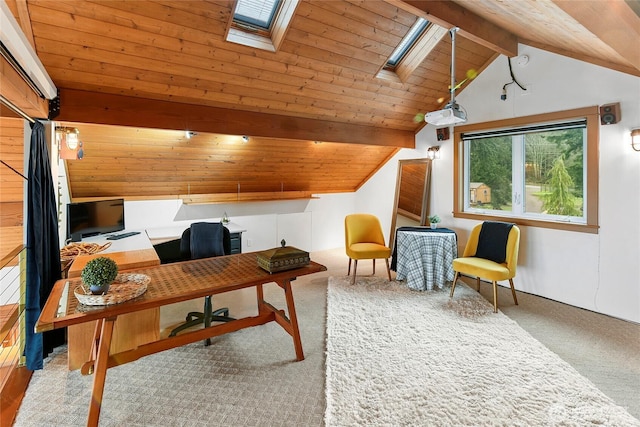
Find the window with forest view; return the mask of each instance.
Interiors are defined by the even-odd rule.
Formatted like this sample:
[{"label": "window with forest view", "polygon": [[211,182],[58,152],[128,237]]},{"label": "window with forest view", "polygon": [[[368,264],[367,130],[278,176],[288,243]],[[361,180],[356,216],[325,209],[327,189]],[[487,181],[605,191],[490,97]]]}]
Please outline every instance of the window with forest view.
[{"label": "window with forest view", "polygon": [[539,131],[530,131],[517,129],[510,131],[510,135],[500,136],[492,132],[481,134],[463,136],[469,169],[465,175],[466,195],[465,206],[471,209],[492,210],[510,212],[517,215],[552,215],[583,222],[584,209],[583,202],[585,123],[576,124],[576,128],[562,129],[568,125],[555,126]]},{"label": "window with forest view", "polygon": [[[590,211],[589,197],[597,197],[597,191],[589,191],[588,182],[597,183],[597,171],[589,171],[587,166],[598,162],[588,163],[589,145],[588,117],[542,123],[523,123],[516,126],[487,128],[477,125],[457,132],[460,143],[460,166],[457,186],[460,190],[457,212],[466,214],[516,218],[537,221],[586,225],[593,222],[598,218],[587,218]],[[597,136],[593,140],[597,145]]]}]

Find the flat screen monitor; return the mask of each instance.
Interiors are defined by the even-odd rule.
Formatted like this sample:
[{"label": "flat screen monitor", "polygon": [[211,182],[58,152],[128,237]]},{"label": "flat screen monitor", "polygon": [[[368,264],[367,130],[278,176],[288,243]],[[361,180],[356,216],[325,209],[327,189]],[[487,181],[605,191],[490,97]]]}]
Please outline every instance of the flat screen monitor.
[{"label": "flat screen monitor", "polygon": [[83,237],[87,237],[112,232],[120,231],[125,229],[124,212],[124,199],[114,199],[97,201],[73,203],[67,204],[67,238],[71,238],[72,241],[80,241]]}]

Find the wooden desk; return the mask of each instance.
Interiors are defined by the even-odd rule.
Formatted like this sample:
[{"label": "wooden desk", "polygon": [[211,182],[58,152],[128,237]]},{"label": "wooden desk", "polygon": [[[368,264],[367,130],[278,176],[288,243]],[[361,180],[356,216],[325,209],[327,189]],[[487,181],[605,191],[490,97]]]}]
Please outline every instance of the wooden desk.
[{"label": "wooden desk", "polygon": [[[246,253],[163,265],[141,269],[136,272],[148,275],[151,281],[144,294],[133,300],[109,306],[97,307],[87,307],[79,304],[72,290],[81,283],[79,279],[60,280],[55,283],[35,327],[36,333],[97,320],[92,346],[92,358],[80,368],[83,374],[94,374],[92,397],[89,405],[88,426],[98,426],[99,417],[107,369],[136,360],[145,356],[226,333],[275,321],[292,337],[297,360],[304,360],[304,355],[299,332],[291,283],[299,276],[327,270],[324,266],[314,262],[302,268],[270,274],[257,266],[256,253]],[[115,322],[120,316],[184,301],[251,287],[256,289],[258,315],[247,317],[162,339],[114,354],[110,350]],[[275,282],[284,292],[287,310],[278,309],[264,300],[263,284]]]},{"label": "wooden desk", "polygon": [[[159,339],[160,331],[160,311],[158,307],[147,310],[126,314],[119,317],[114,327],[114,332],[111,344],[111,353],[118,353]],[[160,265],[160,260],[153,248],[119,252],[106,252],[89,255],[81,255],[75,258],[68,272],[68,278],[78,278],[89,260],[102,256],[111,258],[115,261],[121,271],[146,267]],[[96,321],[69,326],[67,332],[68,354],[68,370],[80,369],[83,364],[90,360],[91,352],[91,344],[95,329]]]},{"label": "wooden desk", "polygon": [[121,270],[135,269],[157,265],[160,265],[160,260],[154,248],[146,249],[117,252],[106,252],[88,255],[80,255],[76,257],[68,271],[67,278],[76,278],[80,276],[82,270],[90,260],[100,257],[107,257],[113,259]]}]

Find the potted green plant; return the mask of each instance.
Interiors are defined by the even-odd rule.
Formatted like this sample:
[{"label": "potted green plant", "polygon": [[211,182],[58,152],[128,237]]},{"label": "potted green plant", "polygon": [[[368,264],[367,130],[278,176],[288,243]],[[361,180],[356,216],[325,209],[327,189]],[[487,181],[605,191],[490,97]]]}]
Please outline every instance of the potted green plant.
[{"label": "potted green plant", "polygon": [[90,260],[82,270],[81,275],[82,280],[89,289],[92,294],[100,295],[107,293],[110,285],[116,278],[118,271],[118,266],[111,258],[105,257],[100,257]]},{"label": "potted green plant", "polygon": [[430,225],[432,229],[436,229],[441,221],[440,217],[436,214],[429,216]]}]

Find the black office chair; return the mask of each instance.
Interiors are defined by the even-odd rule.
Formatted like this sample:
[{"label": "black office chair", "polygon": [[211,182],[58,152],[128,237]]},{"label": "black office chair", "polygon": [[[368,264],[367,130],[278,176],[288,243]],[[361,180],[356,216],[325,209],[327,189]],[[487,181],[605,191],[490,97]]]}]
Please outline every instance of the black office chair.
[{"label": "black office chair", "polygon": [[[185,260],[205,258],[226,255],[231,253],[231,242],[229,230],[220,223],[212,223],[200,222],[193,224],[183,232],[180,242],[180,248],[181,258]],[[203,312],[189,312],[186,317],[186,322],[172,330],[169,336],[174,336],[179,332],[191,327],[202,324],[206,327],[211,326],[211,322],[227,322],[235,319],[229,316],[229,309],[225,307],[213,310],[212,297],[208,295],[205,299]],[[211,342],[208,337],[205,341],[205,345],[209,346]]]},{"label": "black office chair", "polygon": [[173,263],[176,262],[183,261],[180,250],[181,243],[181,239],[174,239],[172,240],[152,245],[157,254],[160,260],[161,264]]}]

